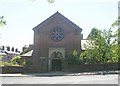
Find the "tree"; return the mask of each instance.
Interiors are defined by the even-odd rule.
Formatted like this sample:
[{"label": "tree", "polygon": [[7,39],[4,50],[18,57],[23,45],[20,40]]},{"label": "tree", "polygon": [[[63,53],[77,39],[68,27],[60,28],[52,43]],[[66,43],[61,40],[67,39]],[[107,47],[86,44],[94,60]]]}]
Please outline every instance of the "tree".
[{"label": "tree", "polygon": [[105,56],[104,57],[105,47],[105,40],[102,34],[102,31],[98,30],[100,29],[94,28],[93,28],[89,34],[87,38],[89,39],[87,40],[93,40],[89,42],[91,43],[89,44],[93,45],[85,52],[87,56],[87,59],[89,59],[89,63],[97,63],[95,62],[99,63],[103,63],[104,62],[103,59]]},{"label": "tree", "polygon": [[0,16],[0,27],[6,25],[6,21],[4,20],[4,16]]},{"label": "tree", "polygon": [[87,38],[87,39],[94,40],[96,37],[97,39],[97,36],[100,32],[101,31],[96,28],[92,28],[91,32],[90,33]]},{"label": "tree", "polygon": [[116,50],[117,46],[117,43],[115,35],[115,33],[113,33],[112,29],[111,31],[111,27],[109,30],[105,30],[104,29],[103,34],[105,41],[105,56],[106,60],[108,60],[110,62],[115,62],[113,60],[114,56],[117,60],[118,56],[114,54],[117,54],[117,48]]},{"label": "tree", "polygon": [[103,31],[100,31],[96,29],[92,29],[89,35],[88,34],[88,39],[93,41],[89,42],[95,47],[91,47],[85,49],[87,50],[80,55],[80,60],[81,58],[84,62],[85,60],[85,63],[101,63],[114,62],[118,62],[117,49],[117,45],[115,39],[115,35],[112,31],[111,28],[107,30],[104,29]]},{"label": "tree", "polygon": [[113,21],[112,27],[114,28],[118,28],[117,35],[116,34],[117,38],[117,42],[118,46],[117,45],[118,49],[117,48],[118,53],[117,51],[118,57],[119,62],[120,60],[120,52],[119,54],[120,50],[120,16],[118,16],[118,18],[114,23]]},{"label": "tree", "polygon": [[70,54],[66,54],[65,58],[67,63],[70,64],[80,64],[81,63],[79,57],[80,54],[75,50],[71,53]]},{"label": "tree", "polygon": [[56,1],[54,0],[46,0],[50,3],[54,3]]}]

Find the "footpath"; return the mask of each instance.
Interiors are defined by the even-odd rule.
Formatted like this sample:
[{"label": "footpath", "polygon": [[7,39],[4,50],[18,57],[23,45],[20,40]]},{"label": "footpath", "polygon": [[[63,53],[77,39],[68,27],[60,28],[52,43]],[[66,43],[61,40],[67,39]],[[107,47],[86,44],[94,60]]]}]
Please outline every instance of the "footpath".
[{"label": "footpath", "polygon": [[46,76],[74,76],[87,75],[100,75],[113,74],[119,74],[119,71],[106,71],[108,72],[104,71],[105,72],[101,71],[95,72],[90,72],[76,73],[71,73],[63,72],[55,71],[55,72],[41,73],[23,73],[9,74],[0,74],[0,77],[38,77],[42,76],[40,77],[44,76],[48,77]]}]

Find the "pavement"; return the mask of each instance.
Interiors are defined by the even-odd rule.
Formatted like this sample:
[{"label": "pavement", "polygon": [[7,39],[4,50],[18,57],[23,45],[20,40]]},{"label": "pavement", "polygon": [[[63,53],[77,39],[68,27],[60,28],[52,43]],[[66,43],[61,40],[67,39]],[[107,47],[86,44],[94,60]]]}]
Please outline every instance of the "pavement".
[{"label": "pavement", "polygon": [[23,73],[9,74],[0,74],[0,77],[33,77],[46,76],[74,76],[87,75],[99,75],[112,74],[119,74],[119,71],[106,71],[108,72],[104,71],[106,72],[101,71],[95,72],[89,72],[77,73],[73,73],[63,72],[55,71],[55,72],[41,73]]}]

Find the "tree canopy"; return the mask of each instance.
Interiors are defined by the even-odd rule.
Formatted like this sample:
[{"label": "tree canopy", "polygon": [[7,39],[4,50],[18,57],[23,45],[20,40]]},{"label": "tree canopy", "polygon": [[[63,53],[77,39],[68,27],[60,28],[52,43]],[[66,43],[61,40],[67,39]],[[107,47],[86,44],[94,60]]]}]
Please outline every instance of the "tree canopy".
[{"label": "tree canopy", "polygon": [[94,40],[96,38],[98,38],[96,37],[100,34],[100,30],[96,28],[92,28],[92,29],[87,38],[87,39]]},{"label": "tree canopy", "polygon": [[91,45],[95,47],[91,48],[86,48],[86,49],[80,56],[81,59],[85,61],[85,63],[103,63],[114,62],[118,62],[118,52],[119,48],[118,50],[118,45],[117,41],[118,35],[115,34],[117,33],[113,33],[112,29],[114,24],[115,26],[116,24],[116,22],[110,26],[113,26],[108,29],[104,29],[103,31],[98,30],[100,29],[94,28],[92,29],[87,38],[89,39],[87,40],[91,40],[95,42],[90,43],[93,44]]}]

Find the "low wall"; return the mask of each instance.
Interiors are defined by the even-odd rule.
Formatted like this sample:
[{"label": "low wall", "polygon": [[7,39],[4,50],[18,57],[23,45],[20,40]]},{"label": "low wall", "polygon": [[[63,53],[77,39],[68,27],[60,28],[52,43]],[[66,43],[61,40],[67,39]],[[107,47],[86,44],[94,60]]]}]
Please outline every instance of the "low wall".
[{"label": "low wall", "polygon": [[64,71],[67,72],[86,72],[99,71],[103,71],[103,70],[107,71],[114,70],[118,70],[118,63],[108,63],[106,64],[66,64],[64,67]]},{"label": "low wall", "polygon": [[[74,64],[65,64],[63,70],[65,72],[86,72],[99,71],[103,71],[103,70],[107,71],[114,70],[118,70],[118,63],[108,63],[106,64],[78,64],[80,65]],[[4,66],[6,67],[2,67],[2,73],[21,73],[34,72],[32,73],[36,72],[40,73],[41,72],[47,72],[48,71],[46,66],[42,67],[38,66],[27,66],[23,67],[17,66]]]},{"label": "low wall", "polygon": [[48,72],[48,70],[47,65],[30,65],[28,66],[24,66],[23,69],[24,70],[23,73],[39,73]]},{"label": "low wall", "polygon": [[6,67],[2,67],[2,73],[22,73],[23,71],[23,67],[21,66],[4,66]]}]

